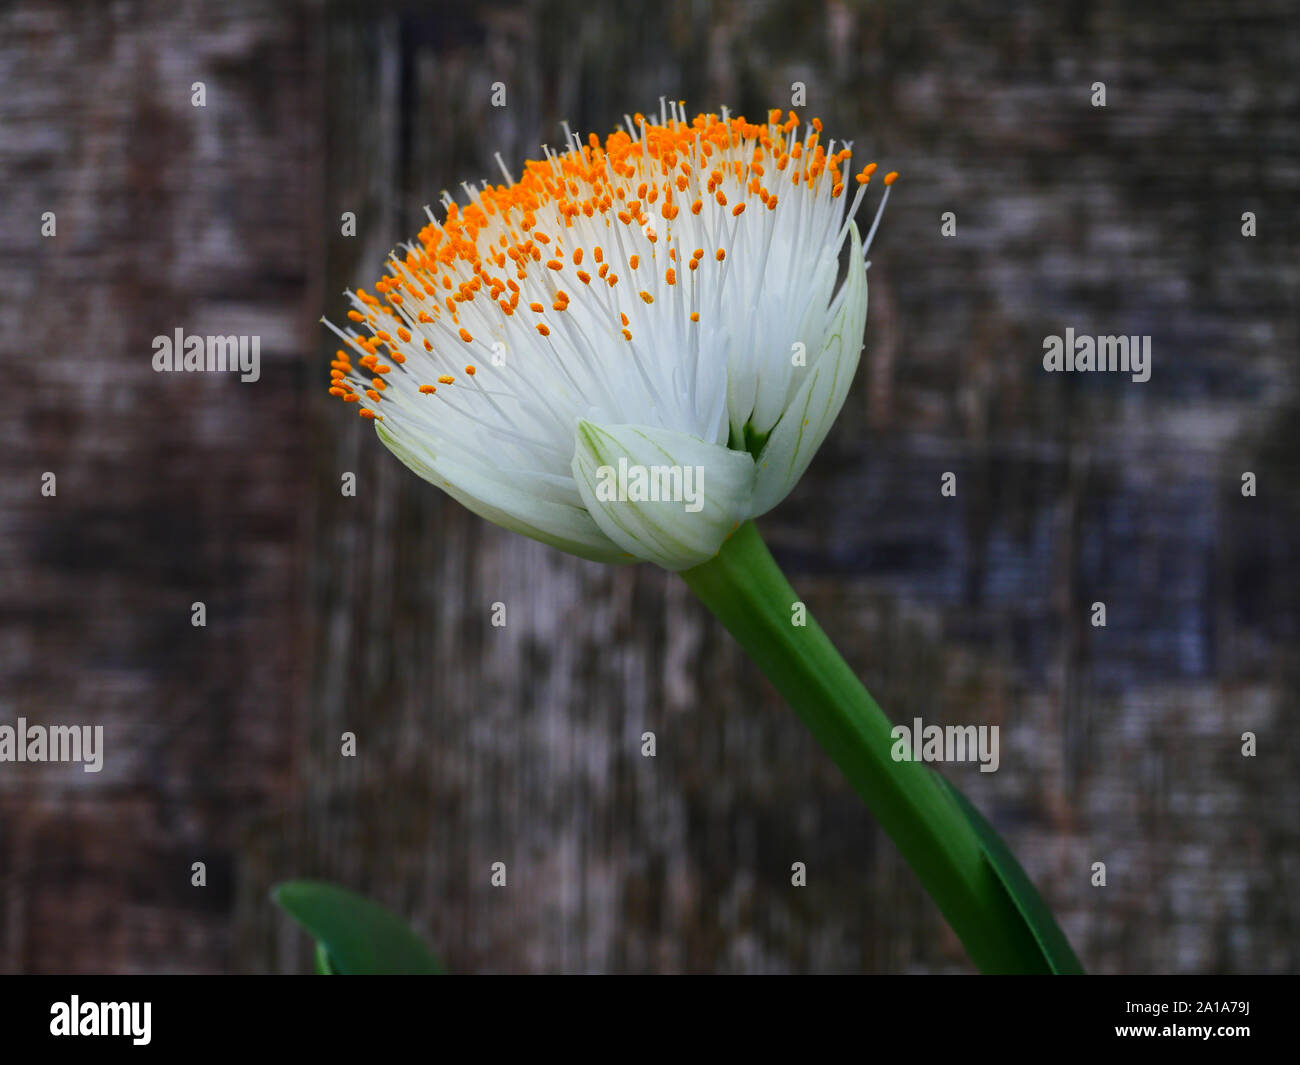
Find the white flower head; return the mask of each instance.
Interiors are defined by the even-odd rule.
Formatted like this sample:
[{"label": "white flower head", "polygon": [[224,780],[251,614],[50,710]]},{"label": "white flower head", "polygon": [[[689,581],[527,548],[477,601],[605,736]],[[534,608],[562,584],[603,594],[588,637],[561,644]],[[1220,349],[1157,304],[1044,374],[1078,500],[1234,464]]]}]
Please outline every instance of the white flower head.
[{"label": "white flower head", "polygon": [[[844,403],[862,348],[867,303],[865,252],[853,218],[876,165],[856,174],[856,196],[848,198],[850,148],[821,143],[821,123],[773,111],[764,125],[712,113],[686,121],[684,108],[669,103],[656,122],[638,114],[603,142],[568,134],[566,149],[527,163],[518,182],[501,163],[506,184],[466,186],[467,206],[444,195],[445,216],[391,255],[375,293],[351,292],[350,328],[331,327],[345,343],[332,362],[330,391],[374,421],[381,440],[411,469],[490,521],[592,560],[647,560],[677,571],[711,559],[738,524],[779,504],[802,475]],[[840,279],[841,248],[851,241],[847,275]]]}]

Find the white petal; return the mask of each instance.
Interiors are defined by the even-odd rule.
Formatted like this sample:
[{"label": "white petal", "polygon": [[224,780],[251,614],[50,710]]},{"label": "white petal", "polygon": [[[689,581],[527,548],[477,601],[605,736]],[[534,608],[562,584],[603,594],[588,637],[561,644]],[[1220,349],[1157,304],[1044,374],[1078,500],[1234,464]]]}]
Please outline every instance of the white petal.
[{"label": "white petal", "polygon": [[[711,559],[749,511],[754,477],[753,457],[676,431],[636,425],[599,425],[580,419],[577,428],[577,444],[572,466],[581,496],[592,517],[608,537],[631,555],[671,570],[685,569]],[[636,494],[633,479],[639,470],[654,474],[654,467],[677,469],[676,500],[627,498]],[[620,468],[626,471],[620,487],[616,485]]]},{"label": "white petal", "polygon": [[813,264],[798,292],[799,297],[807,300],[807,306],[798,314],[793,293],[790,298],[792,314],[788,324],[766,326],[766,356],[756,364],[757,390],[748,423],[758,432],[769,433],[788,405],[796,388],[795,376],[808,371],[795,368],[792,357],[794,341],[802,342],[809,357],[808,366],[815,364],[815,353],[824,347],[835,306],[832,300],[839,268],[840,247],[827,247],[818,263]]},{"label": "white petal", "polygon": [[604,534],[576,499],[570,504],[551,500],[543,488],[499,469],[488,467],[477,469],[467,462],[460,462],[413,447],[409,435],[398,438],[387,432],[382,423],[376,423],[377,432],[383,443],[412,471],[444,491],[474,513],[493,523],[586,559],[605,562],[629,561],[623,551]]},{"label": "white petal", "polygon": [[862,345],[867,309],[867,282],[860,237],[856,225],[851,225],[851,246],[849,268],[843,291],[836,298],[841,303],[827,334],[827,344],[814,362],[758,457],[754,502],[750,516],[761,515],[782,501],[802,475],[828,433],[845,400],[857,368]]}]

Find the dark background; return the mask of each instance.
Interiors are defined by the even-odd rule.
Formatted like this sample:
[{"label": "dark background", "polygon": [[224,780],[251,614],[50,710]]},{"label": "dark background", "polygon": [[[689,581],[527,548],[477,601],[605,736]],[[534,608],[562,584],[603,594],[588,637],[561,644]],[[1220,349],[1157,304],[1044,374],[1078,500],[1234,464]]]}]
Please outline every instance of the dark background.
[{"label": "dark background", "polygon": [[[1007,837],[1093,972],[1274,972],[1300,969],[1300,786],[1297,779],[1300,600],[1295,202],[1300,196],[1300,14],[1282,0],[1139,4],[760,2],[483,3],[19,2],[0,7],[0,455],[0,720],[105,725],[106,767],[0,764],[0,971],[305,971],[309,943],[266,898],[276,880],[321,875],[374,896],[408,917],[458,971],[969,971],[964,953],[904,863],[796,719],[677,579],[654,569],[591,565],[484,524],[409,473],[324,391],[330,343],[318,317],[344,314],[343,286],[373,283],[386,251],[416,231],[441,192],[557,142],[560,120],[599,134],[667,94],[697,110],[786,108],[796,80],[829,133],[903,174],[875,243],[864,363],[838,425],[796,492],[760,526],[814,613],[894,719],[1001,725],[1002,769],[946,768]],[[1041,338],[1065,331],[1152,335],[1152,380],[1043,373]],[[262,336],[262,380],[153,373],[151,338],[175,331]],[[941,472],[958,472],[958,498],[939,497]],[[489,887],[489,865],[508,863],[509,887]],[[639,756],[642,731],[657,732],[658,758]],[[791,862],[808,864],[808,888],[790,887]],[[508,627],[488,625],[494,601],[508,604]],[[1107,603],[1107,628],[1088,624],[1093,601]],[[340,733],[351,730],[360,755],[340,758]],[[45,210],[57,212],[58,237],[39,236]],[[1258,757],[1240,756],[1244,730],[1258,734]],[[489,106],[494,81],[506,82],[508,107]],[[194,600],[207,603],[207,628],[189,624]],[[1090,106],[1092,82],[1106,82],[1107,108]],[[196,860],[207,862],[208,887],[189,886]],[[1107,863],[1107,887],[1090,886],[1092,862]],[[1258,497],[1242,498],[1242,472],[1258,475]],[[956,212],[957,236],[940,237],[942,212]],[[1257,213],[1258,237],[1242,237],[1242,212]],[[42,472],[57,473],[57,497],[40,495]],[[357,212],[357,237],[339,235],[346,210]]]}]

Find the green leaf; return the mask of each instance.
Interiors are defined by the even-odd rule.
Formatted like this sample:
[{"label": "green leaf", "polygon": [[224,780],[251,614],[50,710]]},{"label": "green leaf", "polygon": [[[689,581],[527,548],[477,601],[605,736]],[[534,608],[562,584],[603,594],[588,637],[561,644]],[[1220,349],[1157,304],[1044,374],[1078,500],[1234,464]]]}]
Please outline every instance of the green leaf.
[{"label": "green leaf", "polygon": [[401,919],[383,907],[348,890],[324,882],[290,881],[276,886],[272,892],[273,900],[317,939],[316,971],[348,975],[391,974],[438,974],[444,971],[438,959]]},{"label": "green leaf", "polygon": [[1043,956],[1045,962],[1053,974],[1068,975],[1082,975],[1085,970],[1040,894],[1008,847],[988,821],[960,790],[944,779],[944,785],[974,829],[983,847],[985,858],[1028,927]]},{"label": "green leaf", "polygon": [[319,975],[333,975],[335,972],[329,958],[328,951],[323,942],[317,941],[315,945],[314,959],[315,963],[315,972]]}]

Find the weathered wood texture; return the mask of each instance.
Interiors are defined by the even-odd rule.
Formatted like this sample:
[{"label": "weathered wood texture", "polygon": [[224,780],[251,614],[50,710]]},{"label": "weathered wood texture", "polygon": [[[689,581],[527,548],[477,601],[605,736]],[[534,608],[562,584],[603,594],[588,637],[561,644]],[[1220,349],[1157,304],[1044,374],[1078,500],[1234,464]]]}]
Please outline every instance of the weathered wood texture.
[{"label": "weathered wood texture", "polygon": [[[416,479],[322,392],[328,343],[316,317],[343,314],[342,287],[372,281],[385,252],[420,227],[424,203],[558,138],[560,121],[598,132],[664,96],[754,113],[789,104],[791,82],[807,83],[808,113],[903,175],[874,249],[866,356],[847,409],[803,484],[761,525],[810,607],[893,717],[1002,726],[1000,771],[948,770],[1004,832],[1094,971],[1279,971],[1299,968],[1300,790],[1294,722],[1300,611],[1295,214],[1300,184],[1300,41],[1288,4],[1211,2],[1173,14],[1126,5],[765,3],[211,4],[53,5],[25,1],[0,14],[1,347],[12,391],[1,410],[0,724],[17,717],[107,725],[106,769],[0,765],[0,967],[9,970],[299,970],[308,944],[265,899],[277,879],[317,874],[371,894],[409,916],[457,970],[967,970],[963,953],[896,853],[797,721],[676,579],[651,569],[588,565],[486,525]],[[150,339],[176,329],[263,336],[264,378],[255,384],[151,373]],[[1151,382],[1043,374],[1041,338],[1067,329],[1153,336]],[[39,238],[41,211],[58,211],[58,238]],[[193,860],[209,862],[209,888],[188,886]],[[207,601],[208,628],[190,628],[191,601]],[[957,499],[939,497],[941,472],[958,473]],[[489,887],[490,863],[508,864],[509,887]],[[207,81],[208,108],[189,106],[193,81]],[[809,887],[790,886],[791,862],[807,862]],[[1259,734],[1258,758],[1239,755],[1244,730]],[[1259,475],[1259,497],[1240,496],[1243,470]],[[39,495],[44,470],[59,473],[57,498]],[[342,732],[357,734],[359,757],[339,757]],[[640,757],[642,731],[657,733],[658,757]],[[1107,628],[1088,625],[1092,602],[1107,603]],[[357,212],[358,236],[340,236],[341,212]],[[1259,236],[1241,236],[1241,212],[1257,212]],[[1089,886],[1092,862],[1107,862],[1108,886]],[[1093,81],[1107,83],[1107,108],[1089,105]],[[358,498],[340,496],[345,471],[358,475]],[[940,213],[952,210],[958,235],[940,237]],[[489,105],[495,81],[506,83],[508,107]]]}]

